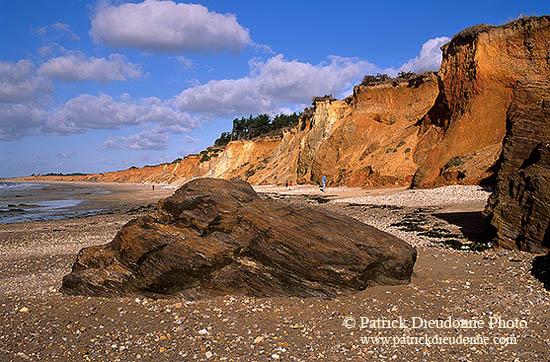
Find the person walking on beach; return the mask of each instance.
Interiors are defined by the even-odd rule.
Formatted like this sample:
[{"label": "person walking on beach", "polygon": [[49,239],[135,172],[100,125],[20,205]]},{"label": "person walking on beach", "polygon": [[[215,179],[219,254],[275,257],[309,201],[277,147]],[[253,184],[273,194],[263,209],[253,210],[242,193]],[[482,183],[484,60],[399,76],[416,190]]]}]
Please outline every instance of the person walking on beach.
[{"label": "person walking on beach", "polygon": [[154,183],[153,185],[152,183],[152,191],[154,191],[155,187]]},{"label": "person walking on beach", "polygon": [[327,178],[325,174],[322,178],[322,192],[325,192],[326,185],[327,181]]}]

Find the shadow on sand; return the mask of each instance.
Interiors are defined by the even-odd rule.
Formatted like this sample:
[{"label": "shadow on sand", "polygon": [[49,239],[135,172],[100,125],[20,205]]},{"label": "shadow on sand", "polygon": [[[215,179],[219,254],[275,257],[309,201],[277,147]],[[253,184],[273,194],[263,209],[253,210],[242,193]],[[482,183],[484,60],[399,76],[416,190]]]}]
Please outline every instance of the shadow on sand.
[{"label": "shadow on sand", "polygon": [[542,256],[538,256],[534,258],[532,265],[531,274],[537,279],[544,284],[545,289],[550,291],[550,253],[546,254],[548,255]]},{"label": "shadow on sand", "polygon": [[455,212],[453,213],[444,213],[434,214],[432,215],[451,224],[457,225],[460,229],[461,233],[468,239],[474,242],[482,242],[484,234],[485,226],[485,220],[481,212]]}]

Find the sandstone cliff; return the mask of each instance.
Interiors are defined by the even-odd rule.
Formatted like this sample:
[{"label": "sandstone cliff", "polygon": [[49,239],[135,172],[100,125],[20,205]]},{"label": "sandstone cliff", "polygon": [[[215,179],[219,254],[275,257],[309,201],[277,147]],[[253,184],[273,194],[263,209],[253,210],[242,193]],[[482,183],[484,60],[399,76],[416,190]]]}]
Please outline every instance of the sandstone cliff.
[{"label": "sandstone cliff", "polygon": [[506,131],[506,114],[519,81],[535,81],[548,79],[550,72],[550,16],[525,18],[500,26],[479,25],[465,30],[454,36],[450,42],[442,47],[443,59],[439,73],[426,72],[407,79],[397,78],[371,85],[358,85],[351,96],[343,100],[326,97],[315,99],[312,108],[306,109],[297,128],[285,130],[276,136],[262,137],[253,140],[230,142],[223,150],[212,148],[174,163],[102,174],[71,177],[51,177],[51,179],[130,182],[182,183],[191,178],[204,176],[223,178],[240,177],[254,184],[283,183],[287,181],[306,183],[318,183],[323,175],[327,175],[329,184],[366,187],[397,186],[430,187],[454,183],[475,184],[483,182],[491,183]]},{"label": "sandstone cliff", "polygon": [[[506,131],[506,113],[511,101],[514,88],[519,80],[527,79],[531,80],[548,79],[550,72],[550,16],[519,19],[511,23],[497,27],[482,25],[469,28],[455,35],[451,41],[442,47],[443,55],[439,76],[440,82],[440,92],[435,104],[421,122],[421,140],[414,154],[414,158],[419,167],[413,182],[413,186],[425,187],[444,183],[442,168],[454,156],[468,156],[487,148],[498,152]],[[491,161],[495,161],[494,154]]]}]

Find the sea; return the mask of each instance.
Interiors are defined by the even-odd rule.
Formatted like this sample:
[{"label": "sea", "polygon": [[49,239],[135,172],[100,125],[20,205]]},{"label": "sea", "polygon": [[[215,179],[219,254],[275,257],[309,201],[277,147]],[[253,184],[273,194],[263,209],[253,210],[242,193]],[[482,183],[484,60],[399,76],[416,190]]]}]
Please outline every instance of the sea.
[{"label": "sea", "polygon": [[100,193],[108,193],[109,191],[96,187],[73,187],[65,185],[22,182],[8,182],[0,181],[0,223],[10,223],[41,220],[55,220],[92,215],[101,211],[86,208],[86,199],[85,195],[90,195]]}]

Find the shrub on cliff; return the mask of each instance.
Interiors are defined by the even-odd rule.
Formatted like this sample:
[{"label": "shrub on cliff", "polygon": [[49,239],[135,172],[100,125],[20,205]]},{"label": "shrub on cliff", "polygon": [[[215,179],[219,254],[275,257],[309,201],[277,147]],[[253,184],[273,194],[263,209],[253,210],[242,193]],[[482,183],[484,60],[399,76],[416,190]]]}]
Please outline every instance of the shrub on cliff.
[{"label": "shrub on cliff", "polygon": [[233,127],[231,133],[225,132],[215,142],[215,146],[222,146],[226,144],[231,140],[249,140],[275,130],[287,127],[297,126],[300,115],[301,114],[295,113],[289,115],[281,113],[272,118],[267,114],[260,114],[256,116],[251,115],[247,118],[235,118],[233,121]]},{"label": "shrub on cliff", "polygon": [[222,132],[219,138],[214,141],[214,146],[221,147],[223,147],[229,143],[231,139],[231,132]]},{"label": "shrub on cliff", "polygon": [[409,71],[402,71],[397,74],[398,77],[392,78],[387,74],[381,74],[379,72],[376,76],[372,75],[365,75],[360,85],[369,86],[385,83],[389,81],[394,80],[400,79],[407,80],[412,78],[417,74]]},{"label": "shrub on cliff", "polygon": [[386,82],[387,80],[391,79],[389,75],[384,73],[385,74],[380,74],[379,72],[376,76],[370,75],[365,75],[361,83],[361,85],[369,86],[370,85],[374,85]]},{"label": "shrub on cliff", "polygon": [[414,72],[409,72],[411,71],[403,72],[403,71],[398,73],[397,78],[405,79],[409,79],[415,76],[417,74]]}]

